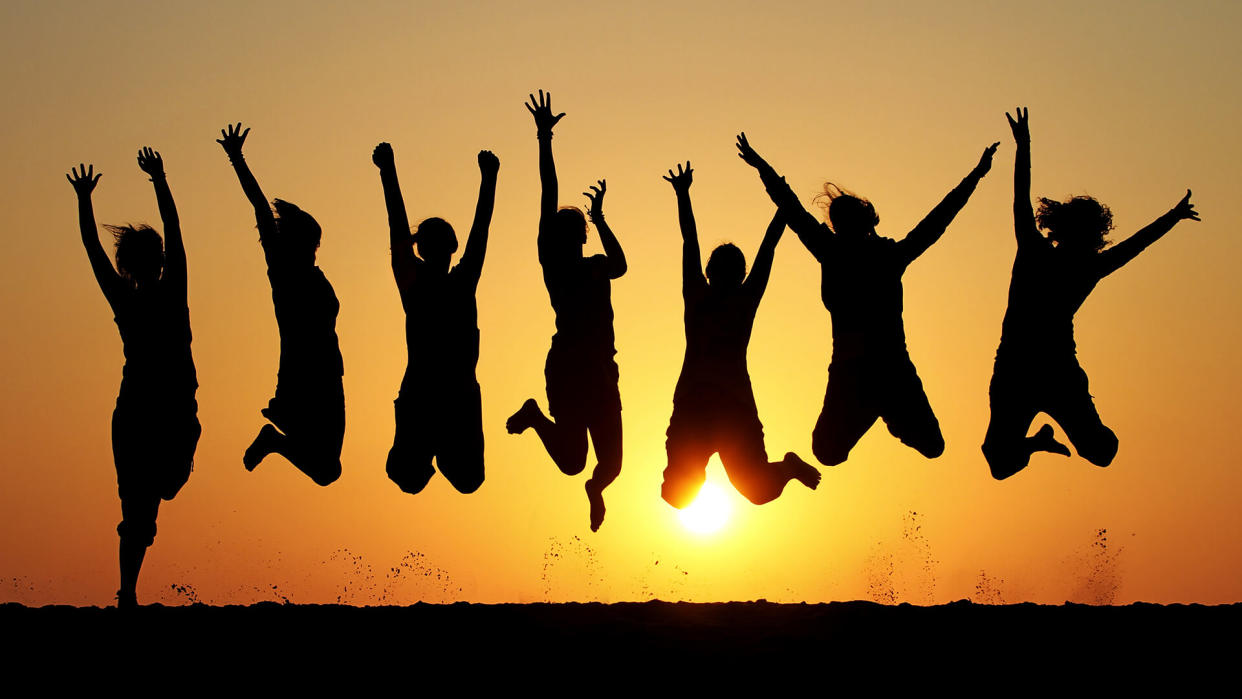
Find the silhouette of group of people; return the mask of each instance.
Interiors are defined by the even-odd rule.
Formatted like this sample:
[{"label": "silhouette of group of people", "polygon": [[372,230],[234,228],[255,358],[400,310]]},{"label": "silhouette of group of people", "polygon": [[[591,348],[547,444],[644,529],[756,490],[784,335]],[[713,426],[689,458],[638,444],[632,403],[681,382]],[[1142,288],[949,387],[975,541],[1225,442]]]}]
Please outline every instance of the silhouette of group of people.
[{"label": "silhouette of group of people", "polygon": [[[999,142],[988,146],[966,177],[899,242],[876,233],[879,217],[870,201],[828,182],[824,188],[826,223],[807,212],[784,179],[754,150],[743,132],[736,141],[739,158],[754,168],[776,208],[748,273],[744,253],[730,242],[713,249],[704,269],[690,195],[694,172],[689,162],[664,176],[675,191],[682,241],[682,284],[686,345],[667,434],[662,498],[679,509],[691,503],[703,484],[709,456],[718,452],[732,485],[755,505],[774,501],[792,479],[815,490],[822,475],[794,452],[770,462],[747,368],[747,348],[781,237],[787,225],[822,267],[821,297],[832,319],[832,354],[823,408],[812,434],[812,453],[822,465],[839,465],[878,418],[896,438],[930,459],[944,453],[944,437],[905,344],[902,277],[907,267],[940,238],[989,170]],[[1098,415],[1074,350],[1073,317],[1096,284],[1185,219],[1199,220],[1189,193],[1166,214],[1119,244],[1106,248],[1112,221],[1110,210],[1089,196],[1031,202],[1029,113],[1020,108],[1008,119],[1017,148],[1013,206],[1017,251],[990,391],[991,416],[982,450],[994,477],[1002,480],[1022,470],[1036,451],[1070,455],[1047,423],[1027,437],[1037,413],[1044,412],[1060,425],[1078,454],[1097,466],[1109,465],[1119,441]],[[115,270],[99,241],[90,197],[100,177],[91,165],[79,164],[67,176],[78,196],[81,235],[95,278],[114,313],[126,361],[111,431],[121,505],[119,606],[136,605],[136,582],[146,550],[153,542],[160,500],[171,500],[189,478],[200,433],[187,297],[186,257],[177,213],[159,153],[146,146],[138,152],[138,167],[152,178],[165,238],[148,226],[107,226],[115,237]],[[406,316],[407,366],[394,406],[396,430],[385,470],[401,491],[419,493],[438,469],[459,492],[475,492],[485,479],[481,392],[475,373],[479,352],[476,291],[484,263],[500,162],[490,150],[477,154],[481,180],[474,219],[458,263],[450,265],[460,243],[450,223],[430,217],[411,229],[389,143],[374,148],[388,215],[392,271]],[[506,422],[510,434],[533,429],[556,466],[568,476],[585,470],[589,438],[597,463],[585,486],[593,532],[605,518],[604,489],[618,477],[622,463],[622,424],[610,284],[628,271],[625,254],[604,216],[605,179],[586,190],[588,211],[561,205],[552,145],[553,129],[565,115],[552,112],[551,95],[541,91],[525,105],[535,121],[542,192],[536,245],[556,324],[545,364],[547,415],[531,397]],[[276,390],[262,414],[267,420],[242,457],[247,471],[277,453],[321,486],[339,479],[345,422],[342,359],[335,327],[340,303],[316,260],[322,229],[310,214],[283,199],[268,201],[241,152],[249,131],[239,123],[222,129],[220,142],[256,215],[281,343]],[[588,221],[596,228],[603,253],[586,257]]]}]

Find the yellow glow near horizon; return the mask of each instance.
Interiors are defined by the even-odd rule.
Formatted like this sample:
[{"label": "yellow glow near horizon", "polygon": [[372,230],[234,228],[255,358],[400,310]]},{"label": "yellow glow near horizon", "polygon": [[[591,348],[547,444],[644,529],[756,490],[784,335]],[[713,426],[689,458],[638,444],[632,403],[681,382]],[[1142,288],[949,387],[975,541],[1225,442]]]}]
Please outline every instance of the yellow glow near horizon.
[{"label": "yellow glow near horizon", "polygon": [[680,512],[680,520],[686,528],[698,534],[712,534],[723,528],[732,512],[732,508],[726,495],[722,489],[711,482],[704,484],[695,500]]}]

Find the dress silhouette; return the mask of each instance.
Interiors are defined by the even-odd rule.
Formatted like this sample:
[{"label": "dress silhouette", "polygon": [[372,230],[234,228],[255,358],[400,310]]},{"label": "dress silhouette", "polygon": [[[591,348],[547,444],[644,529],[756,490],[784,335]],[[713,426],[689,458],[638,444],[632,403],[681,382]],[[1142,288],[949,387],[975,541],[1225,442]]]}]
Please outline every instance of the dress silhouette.
[{"label": "dress silhouette", "polygon": [[830,225],[818,221],[803,208],[787,183],[749,144],[744,133],[737,141],[740,158],[758,170],[765,187],[793,231],[822,266],[822,299],[832,318],[833,348],[824,405],[813,432],[812,448],[817,460],[826,465],[839,465],[878,418],[883,418],[890,433],[928,458],[942,455],[945,441],[906,347],[904,333],[902,276],[909,265],[939,239],[990,167],[997,143],[985,149],[976,167],[901,241],[879,236],[874,229],[880,220],[870,202],[829,184],[825,187]]},{"label": "dress silhouette", "polygon": [[288,202],[275,198],[271,207],[242,155],[242,147],[250,129],[242,130],[240,123],[222,130],[222,139],[217,139],[230,159],[243,190],[254,209],[267,266],[280,342],[280,353],[276,391],[262,414],[272,423],[264,426],[243,455],[244,466],[251,471],[272,452],[282,455],[317,484],[327,486],[341,475],[340,455],[345,427],[343,384],[343,364],[335,328],[339,304],[332,287],[314,260],[322,232],[312,216]]},{"label": "dress silhouette", "polygon": [[565,114],[553,115],[549,96],[540,91],[538,101],[532,94],[526,106],[536,120],[542,190],[537,245],[545,283],[554,310],[556,329],[545,366],[549,419],[540,410],[534,399],[528,399],[507,422],[507,430],[515,435],[533,427],[560,471],[572,476],[582,471],[585,465],[588,433],[598,462],[585,487],[589,502],[591,530],[598,530],[606,514],[602,491],[619,475],[622,462],[622,421],[612,320],[611,280],[621,277],[627,269],[624,253],[604,218],[602,207],[607,184],[602,179],[586,193],[590,206],[590,217],[598,231],[604,254],[583,257],[587,226],[583,213],[575,208],[557,209],[558,185],[551,145],[552,129]]},{"label": "dress silhouette", "polygon": [[795,478],[813,490],[819,485],[820,473],[790,451],[780,462],[769,462],[747,367],[747,350],[757,310],[770,276],[775,249],[786,226],[779,210],[768,227],[748,277],[744,257],[737,247],[728,243],[718,246],[709,257],[706,277],[701,267],[697,228],[689,195],[693,172],[689,162],[667,176],[676,194],[683,242],[682,271],[686,347],[682,370],[676,386],[666,445],[668,462],[662,488],[662,498],[679,509],[691,503],[705,481],[705,467],[711,454],[718,452],[732,485],[754,504],[764,504],[777,498],[790,480]]},{"label": "dress silhouette", "polygon": [[459,245],[452,227],[441,218],[427,218],[412,236],[390,145],[382,142],[373,151],[373,161],[380,171],[388,214],[393,273],[406,315],[407,367],[395,405],[396,433],[387,461],[387,474],[404,492],[419,493],[434,475],[433,456],[440,471],[460,493],[477,491],[484,479],[484,449],[480,390],[475,374],[479,351],[476,291],[483,263],[494,202],[499,160],[488,150],[477,154],[482,179],[474,220],[462,257],[450,271],[451,256]]},{"label": "dress silhouette", "polygon": [[123,345],[125,364],[112,424],[112,445],[123,519],[118,526],[120,578],[118,607],[135,607],[137,581],[147,548],[153,543],[160,500],[172,500],[189,478],[201,429],[197,416],[197,378],[191,351],[191,334],[187,297],[187,264],[177,211],[166,178],[161,155],[148,147],[138,151],[138,166],[151,177],[164,228],[166,247],[153,229],[147,226],[107,226],[116,238],[116,266],[114,270],[98,238],[91,197],[101,175],[81,164],[67,177],[78,195],[80,232],[95,277],[114,314]]},{"label": "dress silhouette", "polygon": [[1200,220],[1190,201],[1190,190],[1174,208],[1127,239],[1106,249],[1105,235],[1112,229],[1112,213],[1092,197],[1078,196],[1064,202],[1041,198],[1038,214],[1033,209],[1030,197],[1030,136],[1027,110],[1018,108],[1015,119],[1007,115],[1017,146],[1014,180],[1014,220],[1017,248],[1002,331],[990,387],[991,418],[982,449],[995,479],[1004,479],[1025,468],[1033,451],[1045,451],[1070,456],[1069,449],[1055,439],[1051,425],[1045,424],[1032,437],[1025,436],[1037,413],[1045,412],[1062,427],[1079,455],[1099,467],[1110,465],[1119,447],[1115,434],[1102,423],[1089,391],[1087,376],[1077,361],[1073,317],[1098,282],[1130,261],[1184,219]]}]

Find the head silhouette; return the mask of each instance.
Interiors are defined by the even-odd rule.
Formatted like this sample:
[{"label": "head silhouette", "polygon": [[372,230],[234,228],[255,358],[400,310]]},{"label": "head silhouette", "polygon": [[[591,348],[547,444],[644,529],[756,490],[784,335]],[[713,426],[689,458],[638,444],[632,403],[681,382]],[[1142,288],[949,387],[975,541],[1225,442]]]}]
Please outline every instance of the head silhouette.
[{"label": "head silhouette", "polygon": [[451,225],[441,218],[433,217],[424,220],[420,223],[411,239],[417,246],[419,256],[426,262],[436,267],[447,269],[452,255],[458,248],[458,239]]},{"label": "head silhouette", "polygon": [[1048,238],[1056,244],[1059,249],[1087,252],[1098,252],[1107,244],[1106,235],[1113,227],[1111,210],[1090,196],[1075,196],[1063,202],[1042,198],[1036,216],[1038,226],[1048,231]]},{"label": "head silhouette", "polygon": [[121,277],[136,287],[158,280],[162,273],[164,262],[163,242],[158,233],[148,225],[127,225],[121,226],[105,226],[115,237],[115,257],[117,269]]},{"label": "head silhouette", "polygon": [[587,223],[585,215],[579,208],[571,206],[560,207],[556,213],[553,221],[552,240],[553,247],[558,257],[570,258],[582,256],[582,249],[586,242]]},{"label": "head silhouette", "polygon": [[274,199],[273,205],[279,230],[284,243],[290,251],[301,256],[308,255],[313,262],[316,251],[320,245],[321,237],[321,228],[312,216],[291,203],[280,199]]},{"label": "head silhouette", "polygon": [[826,211],[832,232],[849,237],[860,237],[873,233],[880,220],[871,202],[837,186],[833,183],[829,182],[824,184],[824,192],[815,198]]},{"label": "head silhouette", "polygon": [[746,270],[746,263],[744,255],[738,247],[731,243],[724,243],[715,248],[710,255],[706,267],[706,275],[709,285],[715,289],[730,289],[740,287],[745,278]]}]

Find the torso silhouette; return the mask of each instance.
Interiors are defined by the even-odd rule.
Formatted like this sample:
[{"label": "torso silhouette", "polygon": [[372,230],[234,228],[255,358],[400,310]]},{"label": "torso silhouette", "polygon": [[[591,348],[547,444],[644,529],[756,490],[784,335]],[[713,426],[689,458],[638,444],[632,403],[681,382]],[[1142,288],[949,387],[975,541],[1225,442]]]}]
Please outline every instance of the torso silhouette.
[{"label": "torso silhouette", "polygon": [[1073,317],[1100,279],[1095,253],[1077,254],[1061,250],[1042,237],[1037,241],[1019,246],[1014,263],[1008,299],[1008,308],[1003,321],[998,357],[1029,356],[1045,362],[1050,357],[1075,355]]},{"label": "torso silhouette", "polygon": [[286,379],[334,379],[343,375],[343,363],[335,327],[339,308],[339,302],[332,287],[321,270],[313,264],[300,264],[273,258],[268,270],[280,340],[278,383]]},{"label": "torso silhouette", "polygon": [[554,346],[572,347],[581,359],[610,359],[616,354],[613,327],[613,311],[610,298],[611,280],[608,270],[608,258],[602,254],[590,257],[562,259],[544,259],[543,274],[555,315],[556,332],[552,339]]},{"label": "torso silhouette", "polygon": [[685,321],[686,351],[682,369],[674,394],[674,404],[680,406],[693,405],[705,409],[731,410],[742,403],[752,409],[754,401],[748,373],[746,355],[758,305],[758,301],[745,286],[719,291],[705,285],[687,288],[685,295]]},{"label": "torso silhouette", "polygon": [[479,352],[479,330],[477,326],[477,305],[475,293],[478,280],[477,274],[471,274],[459,264],[447,273],[431,274],[424,263],[419,263],[420,267],[412,280],[398,287],[406,316],[407,370],[401,386],[402,393],[409,390],[414,383],[437,383],[450,382],[463,377],[473,380]]},{"label": "torso silhouette", "polygon": [[873,234],[853,240],[833,234],[826,224],[821,224],[822,234],[807,247],[821,264],[821,298],[832,319],[833,359],[851,359],[905,352],[902,276],[909,262],[898,241]]},{"label": "torso silhouette", "polygon": [[167,293],[161,281],[146,289],[124,289],[114,297],[112,306],[123,345],[125,360],[120,396],[121,402],[133,398],[149,399],[160,396],[192,398],[197,387],[196,373],[191,351],[191,334],[188,307],[175,294]]}]

